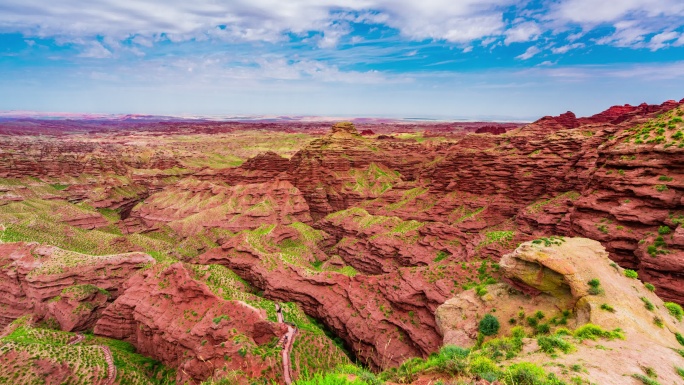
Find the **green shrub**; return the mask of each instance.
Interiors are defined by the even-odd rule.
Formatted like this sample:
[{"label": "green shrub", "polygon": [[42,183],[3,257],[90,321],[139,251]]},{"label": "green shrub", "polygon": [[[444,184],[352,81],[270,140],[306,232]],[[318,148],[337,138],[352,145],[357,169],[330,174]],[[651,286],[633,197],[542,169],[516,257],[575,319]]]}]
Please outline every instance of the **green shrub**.
[{"label": "green shrub", "polygon": [[604,310],[615,313],[615,309],[611,306],[605,303],[600,306],[600,307],[603,311]]},{"label": "green shrub", "polygon": [[475,291],[477,295],[481,297],[487,294],[488,292],[488,291],[485,286],[479,285],[475,287]]},{"label": "green shrub", "polygon": [[434,258],[434,262],[438,262],[450,256],[450,254],[441,250],[437,252],[437,255],[435,259]]},{"label": "green shrub", "polygon": [[675,370],[678,375],[684,379],[684,369],[675,366]]},{"label": "green shrub", "polygon": [[588,284],[590,287],[588,291],[590,295],[598,295],[603,293],[603,289],[600,286],[600,281],[595,278],[588,281]]},{"label": "green shrub", "polygon": [[589,323],[576,329],[573,334],[576,339],[583,340],[587,339],[596,340],[597,338],[618,339],[624,339],[624,334],[621,329],[614,329],[613,331],[609,331],[605,330],[599,326]]},{"label": "green shrub", "polygon": [[680,305],[672,302],[665,302],[664,305],[668,310],[669,313],[679,321],[682,321],[682,319],[684,315],[684,311]]},{"label": "green shrub", "polygon": [[656,308],[655,307],[650,300],[649,300],[645,297],[641,297],[641,299],[644,304],[646,309],[650,311],[652,311]]},{"label": "green shrub", "polygon": [[526,335],[525,331],[522,327],[518,326],[513,328],[512,327],[511,332],[512,338],[516,339],[520,339],[520,340],[526,337]]},{"label": "green shrub", "polygon": [[467,373],[468,364],[466,359],[470,353],[471,350],[452,345],[446,345],[440,349],[439,353],[430,356],[422,369],[416,369],[420,370],[432,371],[451,376],[461,375]]},{"label": "green shrub", "polygon": [[548,334],[550,331],[550,327],[548,323],[542,323],[544,324],[539,324],[536,328],[536,332],[539,334]]},{"label": "green shrub", "polygon": [[430,363],[431,367],[427,370],[430,370],[447,375],[452,376],[462,375],[467,373],[468,367],[467,361],[463,359],[456,358],[454,359],[438,359]]},{"label": "green shrub", "polygon": [[528,362],[521,362],[510,366],[501,377],[502,381],[507,385],[562,385],[564,383],[558,379],[552,374],[547,374],[543,369],[536,365]]},{"label": "green shrub", "polygon": [[629,278],[636,279],[638,278],[638,274],[636,271],[628,269],[625,269],[624,271],[624,275]]},{"label": "green shrub", "polygon": [[480,322],[479,325],[479,330],[484,336],[489,336],[497,334],[500,328],[500,324],[497,318],[490,314],[486,314]]},{"label": "green shrub", "polygon": [[244,347],[240,347],[242,348],[238,349],[238,352],[241,357],[245,357],[247,354],[247,349]]},{"label": "green shrub", "polygon": [[491,381],[498,379],[500,371],[497,366],[490,358],[483,356],[477,356],[472,358],[470,362],[470,366],[469,370],[471,374],[476,375]]},{"label": "green shrub", "polygon": [[671,230],[669,226],[665,225],[666,226],[660,226],[658,230],[658,233],[661,235],[665,235],[670,234],[672,230]]},{"label": "green shrub", "polygon": [[381,373],[381,378],[384,380],[406,384],[413,382],[416,378],[418,373],[426,367],[424,359],[418,358],[410,358],[404,362],[398,367],[392,368]]},{"label": "green shrub", "polygon": [[662,184],[660,185],[655,185],[654,188],[659,192],[663,192],[668,190],[668,187],[666,185],[662,185]]},{"label": "green shrub", "polygon": [[358,379],[350,381],[345,374],[331,373],[327,373],[323,374],[319,373],[315,373],[311,378],[302,380],[295,381],[293,384],[296,385],[365,385],[366,383]]},{"label": "green shrub", "polygon": [[655,290],[655,286],[649,283],[644,283],[645,288],[651,292],[654,292]]},{"label": "green shrub", "polygon": [[641,374],[633,374],[632,377],[641,381],[643,384],[648,385],[661,385],[659,382]]},{"label": "green shrub", "polygon": [[557,335],[551,336],[541,336],[537,338],[538,345],[543,352],[548,353],[554,353],[558,349],[567,354],[567,353],[571,352],[574,348],[572,344],[564,340],[561,336]]},{"label": "green shrub", "polygon": [[439,354],[447,359],[462,358],[467,358],[470,353],[470,349],[468,349],[453,345],[444,345],[440,350]]},{"label": "green shrub", "polygon": [[[509,338],[496,338],[489,341],[482,345],[482,351],[489,357],[496,360],[501,358],[510,359],[522,350],[523,343],[522,342],[522,337],[513,336]],[[524,337],[524,330],[523,335]]]},{"label": "green shrub", "polygon": [[679,332],[675,333],[675,336],[677,340],[680,344],[680,345],[684,346],[684,335],[683,337]]},{"label": "green shrub", "polygon": [[658,317],[659,316],[654,316],[653,320],[655,325],[659,327],[659,328],[663,328],[664,326],[664,324],[662,318]]}]

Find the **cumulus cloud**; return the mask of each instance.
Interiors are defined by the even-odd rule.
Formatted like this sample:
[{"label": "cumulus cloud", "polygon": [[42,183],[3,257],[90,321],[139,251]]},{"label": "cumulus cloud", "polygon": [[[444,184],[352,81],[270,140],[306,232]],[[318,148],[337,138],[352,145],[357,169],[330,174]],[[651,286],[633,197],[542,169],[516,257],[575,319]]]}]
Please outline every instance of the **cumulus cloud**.
[{"label": "cumulus cloud", "polygon": [[[623,0],[610,2],[590,0],[558,0],[542,3],[541,7],[528,0],[318,0],[233,0],[229,1],[197,0],[191,2],[178,0],[91,0],[85,3],[80,0],[3,0],[0,4],[0,32],[21,32],[27,38],[50,38],[82,47],[81,57],[108,58],[125,51],[139,56],[162,40],[180,43],[191,41],[259,42],[276,43],[288,42],[294,35],[317,49],[331,50],[343,43],[357,44],[367,37],[355,30],[357,24],[397,32],[401,40],[446,42],[467,52],[471,46],[485,46],[493,50],[503,45],[534,42],[544,38],[544,49],[559,55],[592,44],[598,44],[656,50],[684,45],[681,37],[673,35],[684,26],[684,2],[680,0]],[[526,60],[540,52],[541,48],[531,48],[517,59]]]},{"label": "cumulus cloud", "polygon": [[664,32],[656,35],[651,38],[649,42],[649,48],[653,51],[655,51],[670,45],[669,42],[680,38],[680,34],[676,32],[672,31],[667,31],[669,32]]},{"label": "cumulus cloud", "polygon": [[594,24],[615,22],[623,19],[627,17],[638,18],[654,18],[663,16],[684,15],[684,3],[678,0],[631,0],[609,1],[581,0],[566,0],[558,3],[554,10],[554,17],[564,20],[581,24]]},{"label": "cumulus cloud", "polygon": [[525,42],[531,41],[536,39],[542,32],[540,26],[535,22],[530,21],[521,23],[509,29],[505,33],[506,37],[504,41],[504,44],[508,45],[512,43]]},{"label": "cumulus cloud", "polygon": [[192,39],[204,34],[218,26],[230,37],[247,40],[278,41],[284,32],[301,33],[309,31],[323,31],[337,18],[349,18],[349,12],[355,12],[354,22],[383,23],[399,30],[403,35],[415,39],[438,39],[456,42],[465,42],[501,32],[503,26],[503,9],[517,0],[426,0],[419,2],[411,0],[330,0],[323,2],[312,0],[237,0],[226,2],[207,0],[188,1],[170,0],[161,3],[154,0],[92,0],[85,5],[81,0],[63,0],[56,2],[46,2],[42,0],[5,0],[0,5],[0,29],[21,31],[29,35],[44,36],[56,35],[81,37],[85,35],[112,36],[122,38],[133,35],[152,36],[163,34],[176,41]]},{"label": "cumulus cloud", "polygon": [[[596,39],[597,44],[611,45],[619,47],[642,48],[647,47],[655,51],[669,46],[666,42],[675,39],[661,40],[671,36],[671,31],[684,25],[684,3],[680,0],[623,0],[610,2],[606,1],[582,0],[562,0],[552,5],[546,18],[559,29],[568,28],[573,25],[579,25],[584,32],[607,26],[612,27],[612,31],[605,35]],[[649,36],[653,36],[648,44],[646,42]]]}]

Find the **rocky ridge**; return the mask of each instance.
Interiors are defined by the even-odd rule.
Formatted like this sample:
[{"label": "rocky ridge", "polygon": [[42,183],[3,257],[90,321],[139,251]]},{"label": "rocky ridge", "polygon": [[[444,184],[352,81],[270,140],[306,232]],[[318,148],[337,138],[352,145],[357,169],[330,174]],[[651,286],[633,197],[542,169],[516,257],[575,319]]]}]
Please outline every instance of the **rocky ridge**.
[{"label": "rocky ridge", "polygon": [[[441,136],[406,133],[361,136],[351,123],[336,124],[329,133],[312,140],[288,158],[280,152],[265,152],[233,167],[189,167],[190,162],[158,149],[148,152],[133,151],[125,141],[90,152],[120,151],[132,155],[117,165],[103,163],[104,171],[88,169],[94,176],[80,179],[70,170],[37,170],[35,165],[8,168],[20,173],[38,173],[53,182],[61,177],[64,182],[37,194],[27,181],[29,193],[7,183],[0,197],[7,228],[14,231],[25,205],[38,202],[68,202],[70,209],[57,216],[73,235],[96,230],[116,237],[117,248],[150,251],[162,242],[179,251],[168,256],[193,264],[218,264],[231,269],[271,300],[293,301],[343,339],[354,355],[374,368],[393,366],[412,356],[426,356],[438,349],[443,341],[434,311],[446,300],[462,290],[473,286],[484,287],[501,274],[492,265],[519,243],[551,234],[588,237],[603,242],[611,260],[635,271],[665,299],[679,301],[684,293],[681,258],[683,205],[681,102],[670,101],[658,106],[618,106],[586,119],[570,113],[544,118],[530,125],[494,135],[488,133]],[[157,288],[157,276],[131,277],[130,296],[114,301],[123,318],[108,312],[116,306],[96,292],[64,294],[50,306],[63,312],[73,311],[81,301],[108,306],[105,315],[63,322],[76,329],[100,320],[100,332],[122,337],[140,327],[150,332],[130,340],[138,349],[184,370],[188,362],[197,367],[206,359],[197,336],[183,336],[173,322],[154,324],[155,306],[138,301],[143,292]],[[174,265],[173,272],[189,284],[163,296],[192,297],[201,283],[187,281],[187,265]],[[161,336],[181,344],[182,350],[154,343]],[[205,378],[213,372],[198,368],[186,378]],[[540,289],[518,283],[518,290],[536,294]],[[489,293],[504,293],[507,286],[488,286]],[[189,354],[189,361],[174,361],[171,354]],[[206,292],[207,301],[225,301]],[[201,333],[214,333],[206,321]],[[244,364],[255,371],[267,368]],[[240,333],[251,337],[254,331],[244,330]],[[211,360],[220,361],[218,349]]]},{"label": "rocky ridge", "polygon": [[[595,361],[588,361],[588,381],[604,384],[623,384],[625,373],[640,373],[644,366],[660,373],[660,380],[670,383],[680,381],[671,366],[684,361],[675,351],[681,347],[677,339],[684,331],[682,321],[669,312],[662,300],[637,279],[609,259],[606,251],[597,241],[581,238],[546,238],[522,244],[513,252],[503,256],[500,263],[502,272],[508,283],[491,286],[489,292],[480,296],[473,290],[466,291],[447,301],[436,310],[436,318],[439,331],[444,337],[444,343],[465,346],[473,346],[478,338],[478,323],[487,314],[494,314],[503,320],[514,320],[502,326],[501,334],[508,334],[513,326],[524,324],[526,315],[542,314],[536,322],[566,320],[561,323],[574,329],[585,324],[596,325],[607,330],[620,330],[626,341],[612,344],[611,349],[600,358],[594,353],[595,349],[580,345],[574,352],[569,349],[565,363],[594,357]],[[535,359],[548,360],[530,340],[522,350],[528,354],[526,360]],[[632,354],[645,349],[650,353],[645,355]],[[613,366],[604,363],[615,361],[621,364]]]}]

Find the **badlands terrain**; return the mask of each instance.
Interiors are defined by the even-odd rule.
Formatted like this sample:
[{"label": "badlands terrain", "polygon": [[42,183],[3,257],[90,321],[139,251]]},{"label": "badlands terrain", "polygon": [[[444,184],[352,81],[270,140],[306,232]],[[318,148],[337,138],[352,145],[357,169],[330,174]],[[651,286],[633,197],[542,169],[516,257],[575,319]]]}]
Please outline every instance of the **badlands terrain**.
[{"label": "badlands terrain", "polygon": [[412,384],[416,385],[481,384],[532,385],[555,384],[684,384],[684,149],[684,100],[654,105],[616,106],[591,117],[578,118],[571,112],[527,124],[380,122],[224,122],[123,118],[118,120],[2,118],[0,127],[0,384]]}]

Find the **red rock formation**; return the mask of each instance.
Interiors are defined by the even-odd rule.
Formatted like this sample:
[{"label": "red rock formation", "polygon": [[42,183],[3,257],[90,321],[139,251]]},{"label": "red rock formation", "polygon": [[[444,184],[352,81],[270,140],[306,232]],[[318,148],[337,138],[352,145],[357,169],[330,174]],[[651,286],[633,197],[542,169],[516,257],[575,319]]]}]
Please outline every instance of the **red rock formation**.
[{"label": "red rock formation", "polygon": [[[290,229],[277,226],[257,241],[255,234],[242,233],[230,239],[219,248],[210,251],[198,257],[199,262],[205,264],[220,264],[228,267],[262,290],[267,298],[285,301],[297,301],[307,313],[321,320],[347,342],[358,358],[375,368],[381,368],[396,365],[408,357],[417,356],[426,356],[438,348],[440,337],[435,328],[433,312],[450,294],[456,279],[465,275],[456,264],[445,264],[436,270],[425,267],[396,268],[392,273],[372,276],[361,275],[349,276],[331,271],[316,272],[307,266],[317,258],[326,258],[325,254],[309,241]],[[304,244],[314,255],[300,255],[303,264],[288,263],[286,259],[278,259],[282,252],[278,245],[285,241]],[[333,262],[332,258],[324,267]],[[433,260],[438,256],[432,255]]]},{"label": "red rock formation", "polygon": [[[50,246],[42,246],[35,243],[19,243],[0,244],[0,326],[4,326],[23,315],[32,313],[40,317],[56,318],[66,330],[84,328],[91,324],[99,308],[104,305],[102,297],[93,292],[94,296],[82,294],[91,288],[103,293],[107,299],[116,297],[121,294],[121,284],[145,264],[154,261],[148,255],[137,253],[103,256],[91,256],[68,251]],[[68,314],[69,309],[75,309],[82,305],[77,313]],[[84,286],[75,289],[73,285],[88,285],[86,290]],[[64,303],[59,303],[62,294],[64,294]],[[56,304],[49,303],[58,296]]]},{"label": "red rock formation", "polygon": [[[53,166],[37,167],[36,162],[15,154],[0,162],[0,171],[12,175],[39,173],[47,175],[73,175],[78,160],[96,161],[101,154],[128,154],[131,158],[118,163],[88,168],[98,177],[72,185],[49,199],[87,200],[97,207],[121,208],[125,232],[156,232],[187,237],[214,231],[211,240],[222,246],[200,256],[200,262],[228,265],[272,299],[300,302],[308,314],[322,320],[374,367],[383,367],[409,356],[424,356],[435,350],[439,340],[433,321],[434,309],[464,283],[459,264],[482,256],[497,259],[521,241],[551,234],[576,235],[602,240],[613,259],[640,272],[640,277],[655,284],[662,297],[680,302],[684,295],[682,255],[684,251],[682,146],[671,137],[683,127],[663,125],[662,142],[635,142],[636,131],[627,131],[678,105],[674,101],[657,106],[617,106],[589,118],[577,118],[572,112],[550,117],[500,135],[470,135],[464,132],[483,126],[432,125],[422,141],[379,135],[377,139],[361,136],[350,123],[336,124],[329,133],[311,142],[289,159],[267,152],[230,169],[166,171],[148,168],[174,166],[162,150],[138,158],[124,133],[116,145],[97,147],[61,146],[72,153],[62,168]],[[323,124],[287,126],[266,122],[257,124],[205,125],[196,132],[247,128],[263,130],[322,130]],[[420,125],[386,126],[372,126],[375,133],[419,132]],[[300,221],[326,231],[311,241],[293,228]],[[150,132],[183,132],[181,123],[149,125]],[[18,141],[1,149],[27,148],[38,155],[44,146]],[[166,335],[169,331],[138,315],[141,324],[156,328],[153,335]],[[195,339],[188,337],[186,349],[199,357]],[[294,243],[297,252],[287,253],[282,246],[285,241]],[[53,163],[56,152],[45,150]],[[125,175],[114,177],[120,165]],[[444,256],[446,264],[434,261]],[[449,135],[436,139],[436,133]],[[257,242],[262,235],[268,242]],[[349,273],[352,267],[361,274]]]},{"label": "red rock formation", "polygon": [[55,213],[58,221],[73,226],[85,229],[93,229],[109,225],[109,223],[101,214],[93,212],[74,212],[70,210],[63,209]]},{"label": "red rock formation", "polygon": [[464,255],[461,245],[466,236],[451,226],[438,223],[425,223],[414,221],[404,221],[396,217],[387,217],[371,216],[363,209],[350,209],[329,216],[319,221],[316,226],[334,236],[334,244],[328,251],[328,255],[339,255],[349,265],[365,274],[379,274],[395,272],[401,267],[426,266],[432,263],[439,256]]},{"label": "red rock formation", "polygon": [[200,233],[205,229],[218,228],[233,231],[256,228],[264,224],[278,223],[289,224],[295,222],[312,223],[308,210],[308,205],[297,189],[288,181],[273,181],[257,184],[238,185],[233,187],[190,179],[186,179],[179,183],[147,198],[145,204],[134,208],[122,226],[124,231],[128,233],[158,229],[167,225],[182,237]]},{"label": "red rock formation", "polygon": [[249,159],[239,167],[219,170],[204,170],[196,174],[197,178],[203,180],[207,180],[232,184],[250,184],[270,182],[277,178],[282,178],[287,179],[287,176],[280,176],[289,169],[289,159],[283,157],[271,151],[268,151]]},{"label": "red rock formation", "polygon": [[204,284],[195,280],[187,269],[180,262],[170,265],[159,265],[134,276],[124,284],[124,293],[107,308],[95,326],[95,334],[127,341],[136,346],[137,352],[157,359],[169,366],[177,368],[177,382],[182,383],[190,380],[199,381],[232,370],[240,370],[248,377],[276,379],[280,372],[277,368],[279,356],[262,358],[253,350],[259,346],[278,338],[286,332],[285,325],[267,321],[266,311],[257,309],[241,301],[229,301],[219,298]]},{"label": "red rock formation", "polygon": [[60,326],[60,329],[65,331],[92,330],[95,325],[95,323],[111,300],[111,294],[104,289],[101,289],[93,285],[74,285],[63,289],[60,295],[49,300],[47,303],[46,317],[54,318]]},{"label": "red rock formation", "polygon": [[485,133],[489,133],[494,135],[498,135],[506,133],[506,128],[501,126],[485,126],[478,128],[475,132],[475,133],[480,134]]}]

